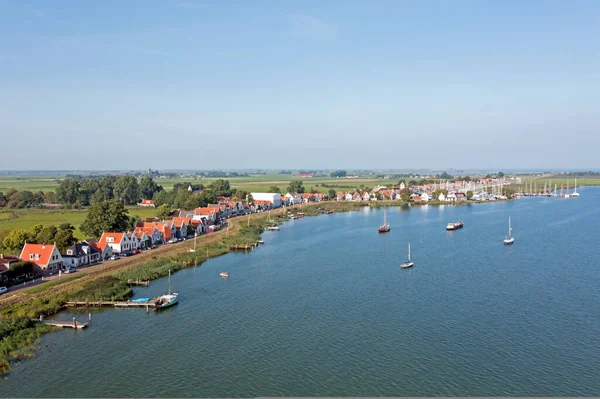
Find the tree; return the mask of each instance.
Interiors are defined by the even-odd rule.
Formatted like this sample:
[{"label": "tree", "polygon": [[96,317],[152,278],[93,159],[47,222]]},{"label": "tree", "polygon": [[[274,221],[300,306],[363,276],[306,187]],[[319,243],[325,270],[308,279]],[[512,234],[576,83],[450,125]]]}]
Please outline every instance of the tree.
[{"label": "tree", "polygon": [[473,197],[473,193],[470,189],[469,191],[467,191],[466,195],[468,199],[471,199]]},{"label": "tree", "polygon": [[446,189],[438,189],[434,191],[433,194],[434,199],[437,200],[439,199],[440,194],[444,194],[445,198],[448,194],[448,190]]},{"label": "tree", "polygon": [[110,200],[97,203],[91,206],[86,216],[86,218],[80,227],[80,229],[84,234],[95,237],[99,237],[104,232],[121,232],[126,230],[128,226],[128,212],[122,203],[116,200]]},{"label": "tree", "polygon": [[22,248],[27,238],[27,231],[22,229],[16,229],[11,231],[8,235],[3,241],[3,247],[10,250],[16,251]]},{"label": "tree", "polygon": [[279,187],[275,185],[273,185],[269,187],[268,192],[271,193],[281,193],[281,191]]},{"label": "tree", "polygon": [[162,186],[157,185],[154,181],[151,176],[145,176],[140,179],[139,183],[140,193],[143,199],[149,199],[153,198],[154,193],[163,190]]},{"label": "tree", "polygon": [[122,176],[117,179],[115,185],[114,192],[115,198],[116,198],[122,201],[127,205],[131,205],[135,204],[139,201],[140,197],[140,192],[139,185],[136,178],[132,176]]},{"label": "tree", "polygon": [[347,172],[343,170],[338,170],[333,172],[332,173],[331,171],[330,176],[335,178],[340,177],[345,177],[347,174]]},{"label": "tree", "polygon": [[508,186],[504,186],[503,188],[502,186],[502,194],[508,198],[508,199],[512,199],[514,196],[516,192],[517,191],[513,188]]},{"label": "tree", "polygon": [[405,189],[400,190],[400,197],[402,201],[406,202],[410,200],[412,192],[411,191],[409,188],[403,188]]},{"label": "tree", "polygon": [[209,186],[208,184],[207,189],[211,191],[217,196],[230,196],[232,191],[228,180],[219,179],[212,182]]},{"label": "tree", "polygon": [[0,207],[5,207],[8,201],[7,197],[1,192],[0,193]]},{"label": "tree", "polygon": [[502,171],[498,172],[497,177],[497,178],[501,178],[504,177],[504,174]]},{"label": "tree", "polygon": [[35,240],[38,244],[49,244],[53,243],[57,234],[58,230],[56,226],[52,225],[49,226],[45,227],[44,227],[36,237]]},{"label": "tree", "polygon": [[411,180],[408,182],[408,186],[410,187],[415,186],[417,185],[417,181],[415,180]]},{"label": "tree", "polygon": [[469,175],[466,175],[463,179],[464,181],[469,182],[471,181],[471,179]]},{"label": "tree", "polygon": [[58,248],[60,252],[64,252],[70,247],[77,242],[77,238],[75,238],[73,234],[73,230],[69,229],[63,230],[59,229],[55,236],[53,241]]},{"label": "tree", "polygon": [[58,187],[56,188],[55,192],[56,198],[58,202],[68,206],[74,205],[79,199],[79,192],[80,184],[76,179],[72,178],[67,178],[62,180]]},{"label": "tree", "polygon": [[161,219],[163,219],[167,218],[170,214],[171,211],[169,205],[165,204],[161,205],[157,208],[157,217]]},{"label": "tree", "polygon": [[161,190],[163,191],[155,192],[155,193],[153,197],[156,206],[161,206],[159,205],[167,204],[172,205],[174,202],[175,195],[175,191],[171,191]]},{"label": "tree", "polygon": [[196,231],[192,223],[191,223],[187,225],[187,234],[188,236],[193,235],[195,235]]},{"label": "tree", "polygon": [[443,172],[439,177],[440,179],[449,180],[453,179],[453,176],[445,172]]},{"label": "tree", "polygon": [[128,217],[128,230],[133,231],[137,226],[140,221],[141,223],[141,219],[139,216],[135,215]]},{"label": "tree", "polygon": [[328,195],[331,200],[335,199],[337,195],[335,191],[336,190],[331,189],[328,191]]},{"label": "tree", "polygon": [[289,193],[296,193],[300,194],[304,193],[303,181],[299,180],[294,180],[289,183],[287,189]]},{"label": "tree", "polygon": [[32,262],[26,261],[19,261],[10,265],[9,269],[6,273],[7,278],[10,280],[14,280],[15,278],[27,275],[33,273],[33,269],[34,265]]},{"label": "tree", "polygon": [[56,197],[54,192],[48,191],[44,193],[44,202],[50,204],[55,204],[56,202]]}]

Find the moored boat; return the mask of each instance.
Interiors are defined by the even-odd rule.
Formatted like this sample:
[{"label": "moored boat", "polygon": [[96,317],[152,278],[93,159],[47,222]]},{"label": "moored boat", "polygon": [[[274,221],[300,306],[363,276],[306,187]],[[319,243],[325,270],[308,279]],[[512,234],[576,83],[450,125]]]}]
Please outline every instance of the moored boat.
[{"label": "moored boat", "polygon": [[167,295],[163,295],[155,299],[154,304],[154,310],[157,311],[170,307],[178,303],[178,293],[171,293],[171,271],[169,268],[169,289]]},{"label": "moored boat", "polygon": [[447,230],[454,230],[462,228],[464,226],[463,223],[464,222],[456,222],[454,223],[448,223],[446,229]]},{"label": "moored boat", "polygon": [[229,278],[229,274],[226,272],[220,272],[219,275],[224,278]]},{"label": "moored boat", "polygon": [[515,239],[512,235],[512,233],[511,220],[509,216],[509,225],[508,236],[506,236],[503,242],[504,242],[504,245],[510,245],[514,243]]},{"label": "moored boat", "polygon": [[380,234],[381,233],[385,233],[390,231],[390,226],[391,225],[387,224],[386,217],[386,211],[384,208],[384,221],[383,225],[380,226],[378,230]]},{"label": "moored boat", "polygon": [[297,217],[299,218],[303,218],[304,217],[304,213],[297,213]]},{"label": "moored boat", "polygon": [[411,260],[410,243],[408,245],[408,257],[406,261],[400,265],[400,268],[409,268],[413,266],[414,265],[414,261]]},{"label": "moored boat", "polygon": [[281,229],[277,226],[271,226],[266,228],[268,229],[266,230],[278,231]]}]

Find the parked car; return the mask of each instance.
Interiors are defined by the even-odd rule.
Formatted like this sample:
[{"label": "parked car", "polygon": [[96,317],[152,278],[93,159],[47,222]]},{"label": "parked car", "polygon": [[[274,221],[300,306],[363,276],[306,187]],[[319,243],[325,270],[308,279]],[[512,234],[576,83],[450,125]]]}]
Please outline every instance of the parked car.
[{"label": "parked car", "polygon": [[8,288],[4,286],[0,287],[0,295],[4,294],[4,293],[8,292]]},{"label": "parked car", "polygon": [[68,267],[65,271],[65,273],[72,273],[76,272],[76,268],[72,267]]},{"label": "parked car", "polygon": [[169,240],[168,243],[176,243],[177,241],[177,239],[175,238],[173,238]]},{"label": "parked car", "polygon": [[110,259],[113,260],[118,260],[120,258],[119,255],[115,255],[117,254],[113,255],[112,255]]}]

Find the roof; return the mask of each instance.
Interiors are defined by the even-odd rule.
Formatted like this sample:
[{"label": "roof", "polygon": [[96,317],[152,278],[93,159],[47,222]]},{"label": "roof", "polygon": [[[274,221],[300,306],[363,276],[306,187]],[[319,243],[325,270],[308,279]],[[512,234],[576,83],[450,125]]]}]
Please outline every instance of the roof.
[{"label": "roof", "polygon": [[172,221],[175,226],[178,227],[182,227],[183,224],[189,225],[190,223],[190,218],[177,217],[173,217]]},{"label": "roof", "polygon": [[[45,265],[49,264],[51,260],[51,256],[56,245],[32,244],[26,242],[19,257],[20,258],[25,261],[32,261],[37,264],[41,265]],[[34,255],[32,260],[31,255]]]},{"label": "roof", "polygon": [[154,200],[142,200],[141,204],[144,205],[154,205]]},{"label": "roof", "polygon": [[194,209],[194,214],[197,215],[212,215],[216,214],[218,210],[214,208],[208,208],[204,207],[202,208],[198,208]]},{"label": "roof", "polygon": [[[79,257],[92,254],[95,253],[101,252],[101,250],[100,250],[93,245],[88,243],[76,243],[67,250],[68,251],[69,250],[73,251],[73,255],[66,255],[69,256],[75,256]],[[85,252],[85,248],[83,247],[87,247],[89,248],[89,252]]]},{"label": "roof", "polygon": [[107,239],[112,237],[113,239],[112,243],[113,242],[120,243],[122,240],[125,233],[121,232],[120,233],[116,232],[104,232],[100,238],[100,242],[108,242],[108,240]]}]

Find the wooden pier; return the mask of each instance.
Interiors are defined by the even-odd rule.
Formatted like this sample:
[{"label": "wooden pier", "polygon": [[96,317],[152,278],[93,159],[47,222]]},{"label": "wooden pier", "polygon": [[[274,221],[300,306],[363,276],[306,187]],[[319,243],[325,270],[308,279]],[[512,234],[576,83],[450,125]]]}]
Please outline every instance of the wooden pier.
[{"label": "wooden pier", "polygon": [[148,287],[150,285],[150,281],[142,281],[138,280],[132,281],[133,280],[128,280],[127,284],[134,286],[144,286]]},{"label": "wooden pier", "polygon": [[149,309],[154,307],[154,301],[144,302],[118,301],[74,301],[70,302],[66,302],[65,307],[104,307],[127,308],[144,308],[148,311]]},{"label": "wooden pier", "polygon": [[91,313],[88,317],[88,322],[78,322],[74,316],[72,321],[64,321],[44,320],[40,316],[40,319],[33,320],[42,324],[63,328],[69,328],[77,330],[81,330],[86,328],[91,325]]},{"label": "wooden pier", "polygon": [[230,246],[230,250],[243,250],[248,251],[246,250],[251,250],[255,247],[259,246],[260,244],[264,244],[264,241],[261,240],[255,243],[245,244],[247,245]]}]

